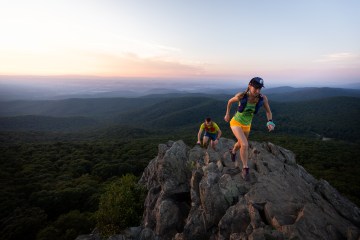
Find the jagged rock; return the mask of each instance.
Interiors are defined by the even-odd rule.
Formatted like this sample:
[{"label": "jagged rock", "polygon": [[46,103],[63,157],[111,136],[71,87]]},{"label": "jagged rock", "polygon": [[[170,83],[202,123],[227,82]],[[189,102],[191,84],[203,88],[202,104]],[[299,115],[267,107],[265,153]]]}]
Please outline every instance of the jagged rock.
[{"label": "jagged rock", "polygon": [[93,233],[89,234],[80,235],[74,240],[101,240],[101,237],[99,232],[97,228],[96,228],[91,232]]},{"label": "jagged rock", "polygon": [[141,232],[139,239],[140,240],[153,240],[157,238],[155,235],[155,234],[152,230],[148,228],[144,228]]},{"label": "jagged rock", "polygon": [[140,182],[144,184],[148,189],[149,193],[145,201],[145,208],[143,220],[144,227],[152,229],[157,236],[161,236],[165,239],[171,239],[175,234],[183,229],[184,224],[184,220],[187,216],[190,209],[190,190],[191,164],[189,160],[189,149],[182,141],[174,142],[170,141],[166,144],[160,144],[158,156],[150,162],[149,167],[145,170]]},{"label": "jagged rock", "polygon": [[[197,145],[190,149],[181,141],[167,143],[159,146],[158,156],[150,162],[144,172],[140,182],[146,186],[149,191],[146,199],[142,230],[136,239],[147,240],[162,240],[173,239],[177,240],[228,239],[232,240],[239,239],[315,239],[350,239],[359,240],[360,234],[360,211],[358,207],[338,193],[330,184],[323,180],[317,180],[302,167],[296,164],[295,155],[290,151],[270,143],[249,142],[249,153],[250,181],[245,181],[241,178],[240,173],[228,174],[234,169],[235,163],[231,161],[229,150],[234,144],[233,140],[221,138],[216,150],[210,148],[204,149]],[[241,168],[241,162],[237,151],[237,163]]]}]

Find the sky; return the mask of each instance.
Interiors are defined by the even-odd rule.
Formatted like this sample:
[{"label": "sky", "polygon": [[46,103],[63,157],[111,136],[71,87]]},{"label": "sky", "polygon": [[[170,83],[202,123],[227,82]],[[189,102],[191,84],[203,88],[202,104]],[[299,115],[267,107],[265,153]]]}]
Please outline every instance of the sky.
[{"label": "sky", "polygon": [[236,84],[240,81],[247,81],[256,76],[262,77],[268,86],[284,85],[293,86],[307,85],[328,86],[356,83],[360,83],[360,1],[356,0],[304,0],[300,1],[280,0],[227,1],[213,0],[128,0],[0,0],[0,79],[2,83],[16,79],[20,82],[39,84],[42,80],[52,84],[74,78],[103,80],[107,79],[128,79],[135,82],[139,79],[151,81],[155,79],[169,83],[177,81],[189,82],[196,81],[206,84],[217,82]]}]

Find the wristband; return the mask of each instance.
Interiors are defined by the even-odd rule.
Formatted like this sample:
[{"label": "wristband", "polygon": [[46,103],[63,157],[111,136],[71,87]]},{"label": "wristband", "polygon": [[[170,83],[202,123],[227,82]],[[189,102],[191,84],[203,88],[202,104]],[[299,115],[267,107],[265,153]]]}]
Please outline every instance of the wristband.
[{"label": "wristband", "polygon": [[271,121],[273,120],[269,120],[266,125],[266,126],[273,125],[271,126],[275,127],[275,123],[273,122]]}]

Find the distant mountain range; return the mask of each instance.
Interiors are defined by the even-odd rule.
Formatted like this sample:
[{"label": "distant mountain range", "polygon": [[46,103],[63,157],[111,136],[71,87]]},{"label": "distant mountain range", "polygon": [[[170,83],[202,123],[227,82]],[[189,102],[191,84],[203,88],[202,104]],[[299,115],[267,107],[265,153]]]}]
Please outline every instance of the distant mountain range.
[{"label": "distant mountain range", "polygon": [[93,119],[84,117],[53,117],[43,116],[25,115],[27,116],[5,117],[0,117],[0,130],[5,131],[63,131],[67,132],[83,130],[88,129],[92,129],[95,127],[99,126],[99,123]]},{"label": "distant mountain range", "polygon": [[[78,98],[71,98],[56,100],[27,100],[5,101],[0,101],[0,116],[35,115],[58,116],[64,117],[65,116],[105,116],[111,113],[119,113],[143,106],[145,107],[169,98],[199,97],[203,97],[226,101],[232,96],[245,89],[205,89],[201,92],[190,92],[168,89],[154,89],[154,90],[143,92],[143,96],[131,97],[113,97],[117,94],[125,94],[125,92],[117,92],[99,93],[87,98],[80,97]],[[277,88],[263,89],[263,93],[267,95],[270,101],[285,102],[313,100],[339,96],[348,97],[360,97],[360,89],[323,88],[305,88],[279,87]],[[126,94],[131,94],[131,92],[126,92]],[[95,96],[103,96],[100,98]]]},{"label": "distant mountain range", "polygon": [[[170,88],[165,87],[161,88],[144,89],[124,88],[119,88],[119,86],[112,88],[107,87],[103,89],[99,88],[83,87],[76,86],[76,89],[58,88],[34,87],[30,86],[24,87],[0,84],[0,101],[29,100],[62,100],[72,98],[123,98],[135,98],[147,96],[148,97],[156,97],[169,95],[172,96],[187,96],[190,94],[194,94],[199,96],[208,95],[233,95],[238,92],[244,91],[247,87],[231,88],[213,88],[207,86],[203,87],[197,85],[192,88],[183,88],[174,86]],[[349,96],[360,97],[360,91],[359,87],[349,88],[341,88],[313,87],[297,88],[286,86],[282,87],[270,88],[263,88],[263,93],[271,95],[276,101],[282,101],[285,99],[288,101],[295,101],[303,99],[305,97],[308,99],[316,99],[324,97],[339,96]]]},{"label": "distant mountain range", "polygon": [[[179,93],[155,94],[134,98],[100,98],[30,101],[6,101],[0,102],[0,131],[60,131],[71,132],[103,128],[114,126],[128,126],[125,128],[134,128],[158,131],[177,131],[181,129],[191,129],[196,130],[206,116],[210,116],[223,127],[228,125],[222,120],[225,113],[227,100],[234,94],[213,94]],[[330,88],[305,88],[300,90],[288,87],[264,90],[268,97],[277,126],[278,132],[293,134],[313,133],[328,137],[357,140],[360,135],[360,127],[359,123],[360,111],[359,90],[334,89]],[[253,130],[263,130],[262,126],[266,120],[264,113],[260,112],[254,120]],[[234,105],[232,111],[236,111]]]},{"label": "distant mountain range", "polygon": [[269,95],[269,99],[272,101],[288,102],[293,101],[297,101],[312,100],[325,98],[332,97],[344,96],[351,97],[360,97],[360,90],[358,89],[329,88],[326,87],[322,88],[315,88],[313,87],[305,88],[280,87],[278,88],[268,89],[264,89],[263,93]]}]

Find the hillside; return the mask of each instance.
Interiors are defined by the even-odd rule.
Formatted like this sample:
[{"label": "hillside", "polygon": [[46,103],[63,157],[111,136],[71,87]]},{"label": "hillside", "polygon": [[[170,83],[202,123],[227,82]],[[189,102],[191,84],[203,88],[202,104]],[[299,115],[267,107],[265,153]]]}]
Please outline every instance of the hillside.
[{"label": "hillside", "polygon": [[101,124],[93,119],[84,117],[70,117],[66,118],[41,116],[27,115],[29,116],[5,117],[0,118],[0,131],[54,131],[59,132],[82,131],[88,129],[93,129]]},{"label": "hillside", "polygon": [[224,103],[221,101],[210,98],[198,97],[182,97],[178,98],[172,98],[166,99],[156,104],[120,114],[118,118],[116,118],[116,122],[120,122],[130,124],[146,127],[151,125],[151,128],[155,128],[176,129],[181,127],[192,126],[196,123],[196,125],[200,122],[207,116],[219,116]]},{"label": "hillside", "polygon": [[[358,141],[360,136],[360,127],[359,123],[360,111],[360,103],[358,98],[344,97],[335,97],[318,100],[285,103],[273,102],[270,103],[274,118],[274,120],[277,125],[277,132],[281,133],[301,135],[322,136],[346,140]],[[175,130],[182,127],[196,129],[206,116],[210,116],[219,124],[224,128],[228,128],[228,124],[223,121],[223,118],[226,107],[226,102],[209,98],[195,98],[183,98],[169,99],[137,111],[127,112],[120,115],[115,122],[120,122],[135,126],[139,126],[163,129]],[[253,130],[258,131],[264,131],[263,125],[266,121],[263,108],[254,119]],[[233,112],[237,109],[233,106]]]},{"label": "hillside", "polygon": [[[354,141],[359,141],[360,137],[360,127],[358,118],[360,117],[360,103],[359,98],[347,97],[332,97],[332,98],[290,103],[283,103],[271,102],[271,106],[274,118],[277,124],[277,130],[282,133],[297,134],[309,134],[313,136],[319,136]],[[261,125],[260,121],[264,122],[266,120],[261,117],[254,120],[254,129]],[[259,114],[265,116],[261,112]]]},{"label": "hillside", "polygon": [[161,99],[150,98],[145,101],[140,98],[95,98],[93,99],[77,99],[55,100],[29,101],[7,101],[0,102],[0,116],[10,116],[33,115],[39,115],[57,117],[81,116],[88,117],[95,117],[101,119],[106,119],[120,112],[130,111],[131,109],[148,106],[160,101]]},{"label": "hillside", "polygon": [[303,101],[310,100],[315,100],[332,97],[338,97],[342,96],[347,97],[360,97],[360,89],[353,89],[331,88],[324,87],[322,88],[278,88],[266,90],[262,91],[266,94],[270,96],[268,97],[274,101],[287,102]]},{"label": "hillside", "polygon": [[[98,116],[107,115],[114,112],[124,112],[139,107],[154,104],[165,99],[196,97],[211,98],[219,100],[226,101],[238,92],[244,91],[246,89],[205,89],[197,91],[189,92],[167,89],[155,89],[151,91],[145,92],[143,96],[139,97],[135,94],[133,98],[128,95],[125,97],[110,95],[110,97],[84,98],[74,98],[76,97],[60,100],[34,100],[0,101],[0,116],[35,115],[42,115],[58,117],[73,116]],[[360,97],[360,89],[324,88],[303,88],[279,87],[277,88],[265,88],[262,92],[267,95],[271,101],[282,102],[291,102],[321,99],[340,96],[347,97]]]},{"label": "hillside", "polygon": [[[3,104],[1,111],[3,116],[14,114],[16,117],[0,117],[1,129],[6,130],[21,131],[34,130],[43,131],[82,130],[86,127],[99,129],[112,125],[124,125],[131,128],[143,128],[149,130],[177,132],[182,129],[186,129],[195,131],[206,116],[211,116],[223,129],[228,128],[228,124],[223,121],[226,105],[226,101],[217,98],[203,97],[165,97],[126,99],[75,99],[56,101],[50,101],[12,102],[7,105]],[[359,118],[360,114],[360,105],[359,98],[349,97],[333,97],[299,102],[277,102],[270,99],[270,103],[278,133],[300,135],[305,136],[333,138],[351,141],[358,141],[360,134]],[[266,121],[263,108],[254,119],[252,131],[264,131],[263,125]],[[24,115],[27,113],[36,114],[31,116]],[[237,109],[233,106],[232,113]],[[67,118],[76,116],[78,118]]]}]

